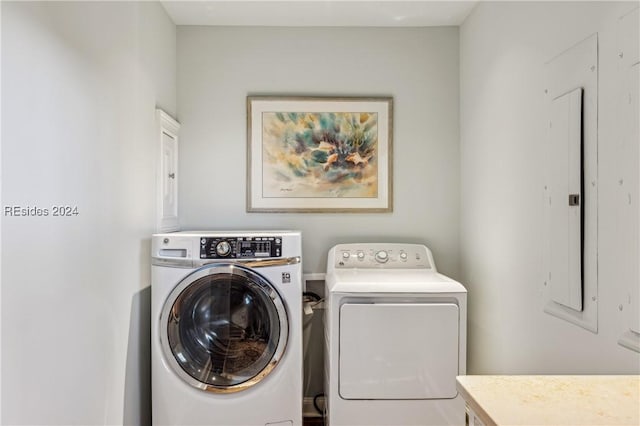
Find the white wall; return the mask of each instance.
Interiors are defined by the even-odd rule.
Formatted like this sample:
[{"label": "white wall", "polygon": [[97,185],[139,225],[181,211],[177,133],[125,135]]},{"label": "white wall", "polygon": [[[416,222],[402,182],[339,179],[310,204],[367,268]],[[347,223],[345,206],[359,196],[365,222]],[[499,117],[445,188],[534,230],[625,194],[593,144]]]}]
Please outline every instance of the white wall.
[{"label": "white wall", "polygon": [[[180,215],[183,228],[229,229],[294,228],[303,231],[303,267],[306,272],[324,272],[328,248],[339,242],[374,241],[404,241],[426,243],[433,249],[437,265],[445,273],[458,276],[459,162],[458,135],[458,30],[454,27],[390,29],[374,28],[179,27],[178,31],[178,106],[181,125],[180,170]],[[259,95],[392,96],[394,100],[394,212],[389,214],[246,214],[246,96]]]},{"label": "white wall", "polygon": [[[469,291],[469,372],[473,374],[500,373],[639,373],[640,355],[618,345],[617,340],[628,327],[625,313],[619,310],[620,304],[627,306],[629,273],[637,264],[638,255],[621,243],[626,235],[636,229],[633,222],[639,216],[620,213],[627,208],[627,192],[637,194],[637,189],[621,188],[619,182],[624,172],[624,150],[620,149],[617,115],[619,92],[617,19],[637,5],[602,2],[481,2],[460,28],[461,235],[461,276]],[[544,150],[548,117],[545,102],[545,62],[597,31],[599,38],[599,164],[598,209],[599,259],[598,264],[599,332],[595,334],[544,313],[542,259]]]},{"label": "white wall", "polygon": [[[175,27],[158,3],[110,2],[2,2],[2,204],[50,209],[48,217],[7,217],[2,217],[2,424],[85,424],[149,424],[148,330],[144,328],[148,320],[149,238],[154,225],[156,136],[154,116],[156,105],[176,114]],[[51,217],[51,207],[60,203],[78,207],[77,217]]]}]

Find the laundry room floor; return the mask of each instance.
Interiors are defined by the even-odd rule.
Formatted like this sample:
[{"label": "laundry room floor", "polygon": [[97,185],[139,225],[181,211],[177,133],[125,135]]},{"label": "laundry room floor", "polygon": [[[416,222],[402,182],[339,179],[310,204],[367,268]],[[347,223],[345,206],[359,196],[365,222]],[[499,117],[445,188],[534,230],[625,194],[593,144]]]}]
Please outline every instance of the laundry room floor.
[{"label": "laundry room floor", "polygon": [[324,422],[322,417],[304,417],[303,420],[303,426],[324,426]]}]

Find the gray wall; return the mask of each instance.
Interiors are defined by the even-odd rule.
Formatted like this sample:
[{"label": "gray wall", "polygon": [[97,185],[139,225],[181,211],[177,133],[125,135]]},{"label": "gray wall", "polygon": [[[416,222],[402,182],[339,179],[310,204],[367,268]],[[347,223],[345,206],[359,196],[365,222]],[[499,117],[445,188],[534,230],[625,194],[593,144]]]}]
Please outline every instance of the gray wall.
[{"label": "gray wall", "polygon": [[[178,111],[181,124],[179,210],[182,228],[230,229],[293,228],[303,231],[303,267],[306,272],[325,272],[327,249],[339,242],[374,241],[404,241],[425,243],[432,248],[438,267],[446,274],[458,276],[459,166],[458,130],[458,29],[454,27],[393,29],[389,28],[279,28],[257,27],[180,27],[178,31]],[[246,96],[257,95],[284,95],[391,96],[394,100],[394,212],[389,214],[246,214]]]},{"label": "gray wall", "polygon": [[[175,27],[158,2],[2,2],[2,205],[49,208],[49,217],[2,217],[2,424],[53,425],[149,424],[149,295],[150,255],[149,240],[155,217],[155,162],[159,146],[154,116],[156,105],[176,114],[176,62]],[[78,207],[78,216],[53,217],[51,207],[60,203]]]},{"label": "gray wall", "polygon": [[[621,77],[618,64],[618,18],[638,5],[603,2],[480,2],[460,29],[461,143],[461,277],[469,291],[469,372],[473,374],[576,373],[639,373],[640,355],[618,345],[617,340],[628,327],[628,319],[619,306],[627,307],[630,285],[639,285],[638,266],[637,202],[627,203],[627,193],[637,194],[637,150],[633,162],[628,162],[622,144],[618,114]],[[598,333],[594,334],[543,312],[544,191],[545,145],[548,116],[545,95],[545,63],[563,51],[596,32],[599,36],[598,175],[598,222],[587,224],[598,228]]]}]

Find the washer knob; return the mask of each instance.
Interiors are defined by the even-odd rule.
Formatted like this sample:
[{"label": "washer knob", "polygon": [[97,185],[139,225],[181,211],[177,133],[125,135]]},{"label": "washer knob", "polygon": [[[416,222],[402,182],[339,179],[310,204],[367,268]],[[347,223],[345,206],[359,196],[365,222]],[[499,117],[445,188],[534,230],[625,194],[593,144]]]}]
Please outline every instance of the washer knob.
[{"label": "washer knob", "polygon": [[388,260],[388,253],[384,250],[379,250],[375,255],[375,259],[380,263],[386,263]]},{"label": "washer knob", "polygon": [[349,259],[350,257],[350,253],[345,251],[344,253],[343,251],[342,257],[345,259]]},{"label": "washer knob", "polygon": [[358,260],[364,260],[365,256],[365,253],[361,251],[357,253],[357,256]]},{"label": "washer knob", "polygon": [[403,260],[407,260],[408,256],[406,252],[401,252],[400,254],[400,258]]},{"label": "washer knob", "polygon": [[216,253],[220,256],[227,256],[231,251],[231,246],[228,242],[223,240],[219,242],[216,246]]}]

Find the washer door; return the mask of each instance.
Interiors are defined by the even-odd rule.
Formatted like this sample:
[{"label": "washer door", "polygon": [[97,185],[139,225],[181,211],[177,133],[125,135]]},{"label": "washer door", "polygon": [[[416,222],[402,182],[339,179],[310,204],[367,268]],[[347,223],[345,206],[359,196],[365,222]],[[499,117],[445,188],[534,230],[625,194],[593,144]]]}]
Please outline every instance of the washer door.
[{"label": "washer door", "polygon": [[236,264],[212,264],[199,269],[188,276],[177,285],[167,298],[160,317],[160,328],[167,331],[161,335],[161,342],[165,356],[171,366],[181,378],[194,387],[211,392],[224,393],[241,391],[258,383],[272,371],[284,353],[288,335],[288,324],[285,306],[278,293],[266,278],[251,269]]}]

